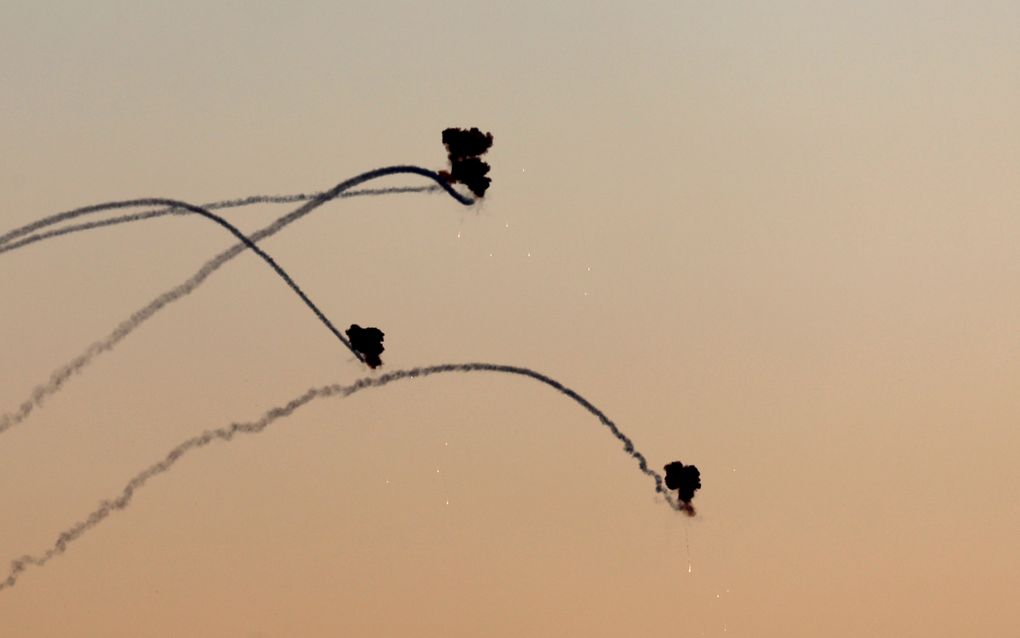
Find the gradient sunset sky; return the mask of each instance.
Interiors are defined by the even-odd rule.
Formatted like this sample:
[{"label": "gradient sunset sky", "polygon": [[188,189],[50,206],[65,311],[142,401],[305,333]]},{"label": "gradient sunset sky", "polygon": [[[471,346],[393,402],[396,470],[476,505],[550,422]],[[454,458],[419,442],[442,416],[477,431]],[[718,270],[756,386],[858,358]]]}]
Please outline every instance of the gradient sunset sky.
[{"label": "gradient sunset sky", "polygon": [[[479,361],[527,366],[572,386],[616,421],[656,469],[677,458],[700,467],[704,484],[693,520],[670,510],[608,431],[578,405],[533,381],[488,373],[421,379],[310,405],[262,434],[199,450],[138,492],[133,503],[0,594],[0,635],[7,637],[351,636],[536,637],[649,635],[768,638],[1014,636],[1020,625],[1020,4],[1014,1],[702,2],[212,2],[134,3],[97,0],[87,3],[0,2],[0,234],[46,215],[109,200],[162,196],[200,203],[258,194],[309,193],[380,165],[407,164],[444,169],[443,128],[474,125],[493,133],[491,188],[483,203],[467,210],[440,192],[333,201],[263,244],[331,319],[385,330],[384,371],[438,363]],[[59,533],[184,439],[238,421],[250,421],[312,387],[370,376],[256,256],[242,256],[87,368],[25,422],[0,435],[0,562],[50,548]],[[57,369],[233,241],[226,232],[199,218],[171,217],[58,238],[0,256],[0,411],[11,412]],[[297,205],[267,205],[222,212],[245,231],[254,231]],[[424,179],[405,175],[373,186],[425,186]]]}]

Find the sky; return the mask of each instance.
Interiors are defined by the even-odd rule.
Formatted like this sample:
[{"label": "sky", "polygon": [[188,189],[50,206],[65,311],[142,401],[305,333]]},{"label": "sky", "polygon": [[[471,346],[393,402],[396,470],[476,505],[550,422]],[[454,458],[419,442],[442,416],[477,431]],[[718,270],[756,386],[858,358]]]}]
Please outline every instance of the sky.
[{"label": "sky", "polygon": [[[493,133],[491,187],[483,202],[467,209],[442,193],[397,194],[332,201],[262,245],[336,324],[380,327],[386,334],[382,369],[361,366],[257,257],[244,254],[85,368],[20,425],[0,434],[0,562],[47,550],[61,533],[186,438],[236,422],[251,421],[309,389],[416,366],[475,361],[527,366],[574,388],[615,421],[656,469],[677,458],[702,470],[694,519],[671,510],[609,431],[577,404],[532,380],[491,373],[435,376],[314,402],[259,434],[195,450],[44,567],[27,569],[0,597],[3,636],[594,636],[641,635],[804,637],[1011,635],[1020,624],[1020,465],[1020,179],[1020,5],[1014,2],[514,2],[131,3],[97,0],[87,4],[7,1],[0,5],[0,234],[53,213],[110,200],[165,196],[194,203],[325,190],[362,171],[397,163],[444,169],[443,128],[476,126]],[[196,217],[174,216],[74,234],[0,254],[0,410],[11,412],[54,372],[233,241],[224,230]],[[297,206],[270,204],[220,212],[248,233]],[[421,176],[395,176],[373,186],[425,186]]]}]

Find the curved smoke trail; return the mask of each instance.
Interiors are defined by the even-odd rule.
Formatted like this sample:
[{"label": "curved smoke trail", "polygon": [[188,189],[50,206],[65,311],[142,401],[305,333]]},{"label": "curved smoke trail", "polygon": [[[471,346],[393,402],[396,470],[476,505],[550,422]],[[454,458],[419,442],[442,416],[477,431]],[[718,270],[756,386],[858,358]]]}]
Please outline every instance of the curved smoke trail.
[{"label": "curved smoke trail", "polygon": [[[86,367],[99,355],[109,351],[141,325],[168,305],[190,294],[222,266],[248,249],[248,242],[238,243],[209,260],[185,281],[161,294],[121,323],[106,337],[91,344],[84,352],[53,372],[47,382],[36,387],[29,398],[22,402],[16,411],[0,415],[0,435],[22,422],[49,397],[59,391],[69,379]],[[252,234],[247,239],[254,243],[271,236],[346,191],[372,179],[392,174],[407,173],[420,175],[431,179],[461,204],[468,206],[475,202],[453,190],[443,177],[430,170],[413,166],[393,166],[366,172],[342,182],[333,188],[318,195],[298,208]]]},{"label": "curved smoke trail", "polygon": [[[432,179],[458,201],[466,206],[475,203],[472,199],[465,197],[452,188],[446,180],[441,178],[434,172],[417,166],[403,165],[379,168],[366,172],[340,183],[334,189],[307,197],[301,196],[301,199],[313,199],[323,197],[325,202],[354,187],[347,182],[355,182],[354,185],[373,179],[387,175],[403,173],[418,174]],[[83,216],[112,209],[132,206],[133,205],[114,202],[86,206],[48,216],[12,230],[0,236],[0,245],[4,244],[44,227],[56,224]],[[270,203],[271,198],[262,199],[257,197],[229,200],[224,204],[244,205],[248,203]]]},{"label": "curved smoke trail", "polygon": [[125,486],[119,496],[102,502],[98,508],[60,533],[52,546],[40,555],[25,555],[12,561],[9,574],[0,584],[0,591],[14,586],[22,572],[31,566],[42,567],[55,557],[64,553],[69,545],[94,528],[116,511],[126,509],[132,501],[136,492],[147,484],[149,480],[168,471],[185,455],[216,441],[230,441],[238,434],[258,434],[280,419],[290,415],[303,406],[317,399],[331,397],[346,397],[366,389],[382,387],[399,380],[411,379],[452,372],[468,373],[477,372],[493,372],[524,376],[549,386],[576,402],[597,418],[623,445],[624,451],[637,461],[640,471],[653,479],[656,492],[663,495],[669,505],[675,510],[684,511],[683,506],[673,500],[664,487],[663,478],[659,473],[649,468],[646,457],[634,447],[632,440],[605,414],[581,395],[552,378],[527,368],[515,366],[483,363],[443,364],[390,372],[377,377],[362,378],[350,385],[335,384],[311,389],[283,405],[271,409],[256,421],[236,423],[192,437],[175,447],[160,461],[151,465],[134,476]]},{"label": "curved smoke trail", "polygon": [[[31,234],[24,238],[4,242],[0,237],[0,255],[45,240],[89,230],[174,215],[190,214],[188,211],[176,208],[163,208],[156,210],[119,216],[103,220],[67,226],[54,230]],[[273,196],[257,196],[214,202],[200,205],[205,209],[214,210],[243,207],[255,204],[291,203],[313,199],[322,193]],[[346,198],[364,196],[374,196],[394,194],[436,192],[441,188],[434,185],[417,187],[396,187],[377,189],[362,189],[355,191],[339,193],[338,198]],[[19,233],[24,234],[31,231],[20,232],[24,229],[16,229],[9,234]],[[39,228],[36,221],[29,226],[34,226],[34,231]]]},{"label": "curved smoke trail", "polygon": [[270,255],[260,248],[240,230],[223,218],[202,207],[178,200],[159,198],[144,198],[100,205],[102,210],[141,206],[164,206],[186,210],[216,223],[241,240],[245,247],[251,250],[270,266],[275,272],[299,297],[325,326],[335,336],[363,363],[364,359],[360,352],[354,349],[349,341],[311,300],[292,278]]}]

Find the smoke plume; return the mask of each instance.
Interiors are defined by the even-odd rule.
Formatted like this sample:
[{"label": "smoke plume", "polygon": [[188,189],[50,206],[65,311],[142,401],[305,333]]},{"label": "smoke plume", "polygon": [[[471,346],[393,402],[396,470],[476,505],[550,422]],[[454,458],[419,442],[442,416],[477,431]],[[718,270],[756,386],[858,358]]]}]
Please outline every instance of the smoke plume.
[{"label": "smoke plume", "polygon": [[384,333],[376,327],[363,328],[356,324],[352,324],[346,332],[351,344],[352,349],[359,353],[362,359],[369,367],[373,369],[383,364],[380,357],[385,348],[382,344]]},{"label": "smoke plume", "polygon": [[493,143],[492,133],[484,133],[477,128],[472,128],[468,130],[456,128],[446,128],[442,134],[442,139],[448,153],[451,167],[448,175],[451,182],[457,182],[465,184],[477,197],[483,197],[492,181],[487,177],[490,167],[487,163],[481,160],[480,156],[486,153]]},{"label": "smoke plume", "polygon": [[701,488],[700,472],[695,465],[685,465],[680,461],[675,461],[663,467],[666,473],[665,484],[668,489],[677,491],[677,497],[683,511],[690,516],[694,516],[696,512],[691,502],[696,491]]}]

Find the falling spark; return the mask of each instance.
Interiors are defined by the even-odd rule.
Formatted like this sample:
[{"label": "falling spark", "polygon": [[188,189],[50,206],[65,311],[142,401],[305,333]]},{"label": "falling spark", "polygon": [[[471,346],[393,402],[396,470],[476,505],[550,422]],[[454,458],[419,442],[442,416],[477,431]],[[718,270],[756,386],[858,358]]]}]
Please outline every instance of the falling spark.
[{"label": "falling spark", "polygon": [[689,529],[685,525],[685,542],[686,550],[688,561],[688,573],[692,573],[692,564],[690,551],[689,534]]}]

